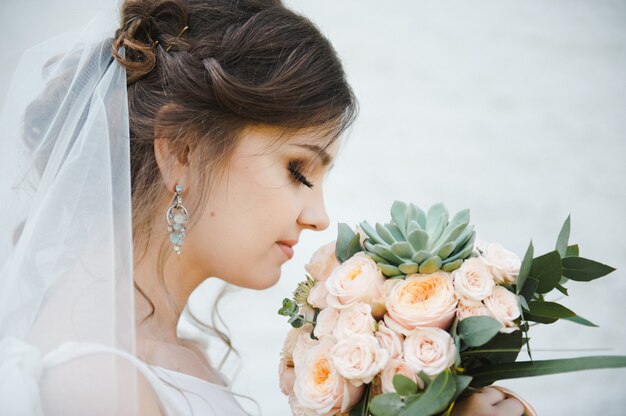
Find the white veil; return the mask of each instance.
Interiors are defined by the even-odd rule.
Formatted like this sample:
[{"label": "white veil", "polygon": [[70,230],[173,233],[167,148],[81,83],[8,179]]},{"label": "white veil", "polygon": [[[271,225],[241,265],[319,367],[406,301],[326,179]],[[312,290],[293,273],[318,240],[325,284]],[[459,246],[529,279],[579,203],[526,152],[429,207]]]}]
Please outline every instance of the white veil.
[{"label": "white veil", "polygon": [[[0,415],[59,414],[58,400],[76,399],[74,392],[89,393],[85,380],[95,380],[92,396],[83,394],[85,400],[98,399],[99,414],[118,414],[123,401],[124,414],[138,414],[136,384],[129,381],[128,367],[138,366],[147,378],[153,377],[135,356],[135,315],[134,310],[129,137],[126,78],[125,70],[111,57],[112,37],[111,20],[103,16],[93,19],[83,30],[70,32],[31,49],[22,58],[10,87],[0,123],[0,352]],[[122,371],[127,383],[120,389]],[[70,365],[67,371],[52,371]]]}]

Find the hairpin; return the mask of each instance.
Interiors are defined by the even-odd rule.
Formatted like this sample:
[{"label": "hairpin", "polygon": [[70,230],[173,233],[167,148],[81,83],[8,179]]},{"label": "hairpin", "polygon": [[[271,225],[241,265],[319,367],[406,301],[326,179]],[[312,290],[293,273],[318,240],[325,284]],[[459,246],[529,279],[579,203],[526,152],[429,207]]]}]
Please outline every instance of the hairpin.
[{"label": "hairpin", "polygon": [[[188,26],[185,26],[177,36],[177,38],[181,38],[181,36],[182,36],[186,33],[189,28]],[[172,45],[170,45],[166,48],[166,52],[169,52],[172,47]]]}]

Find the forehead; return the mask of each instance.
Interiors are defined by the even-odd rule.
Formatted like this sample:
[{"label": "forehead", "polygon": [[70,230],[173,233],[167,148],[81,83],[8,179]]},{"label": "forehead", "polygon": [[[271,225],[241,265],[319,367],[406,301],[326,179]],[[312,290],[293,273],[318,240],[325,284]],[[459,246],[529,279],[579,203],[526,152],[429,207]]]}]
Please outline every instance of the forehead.
[{"label": "forehead", "polygon": [[317,128],[312,128],[293,130],[288,130],[284,128],[271,126],[254,126],[245,128],[241,138],[240,146],[244,149],[258,154],[264,154],[280,152],[284,152],[292,150],[305,150],[315,157],[320,159],[321,163],[325,166],[331,164],[336,155],[338,150],[340,140],[329,133],[329,129]]}]

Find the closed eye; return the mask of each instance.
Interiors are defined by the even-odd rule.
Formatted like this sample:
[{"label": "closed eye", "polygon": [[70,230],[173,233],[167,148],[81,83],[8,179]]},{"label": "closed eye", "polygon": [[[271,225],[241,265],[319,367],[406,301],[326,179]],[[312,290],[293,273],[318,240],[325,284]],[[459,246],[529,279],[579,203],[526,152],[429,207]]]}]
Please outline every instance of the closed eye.
[{"label": "closed eye", "polygon": [[301,183],[309,188],[313,188],[314,184],[307,180],[307,179],[301,172],[302,161],[290,161],[288,167],[289,172],[290,172],[293,179]]}]

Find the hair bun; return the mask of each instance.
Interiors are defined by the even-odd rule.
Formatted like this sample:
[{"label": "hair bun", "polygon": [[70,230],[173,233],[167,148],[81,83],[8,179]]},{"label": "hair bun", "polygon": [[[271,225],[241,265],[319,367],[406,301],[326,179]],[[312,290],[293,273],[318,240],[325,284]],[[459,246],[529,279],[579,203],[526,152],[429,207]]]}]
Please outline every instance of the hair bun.
[{"label": "hair bun", "polygon": [[[173,44],[179,46],[178,34],[187,22],[187,7],[182,0],[125,0],[121,10],[121,26],[116,32],[115,39],[112,46],[112,53],[115,59],[126,68],[128,85],[133,83],[149,73],[155,68],[157,60],[157,44],[162,46]],[[119,50],[122,47],[126,49],[123,57]]]}]

